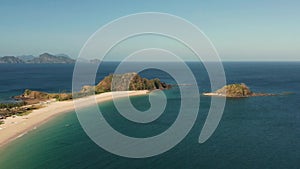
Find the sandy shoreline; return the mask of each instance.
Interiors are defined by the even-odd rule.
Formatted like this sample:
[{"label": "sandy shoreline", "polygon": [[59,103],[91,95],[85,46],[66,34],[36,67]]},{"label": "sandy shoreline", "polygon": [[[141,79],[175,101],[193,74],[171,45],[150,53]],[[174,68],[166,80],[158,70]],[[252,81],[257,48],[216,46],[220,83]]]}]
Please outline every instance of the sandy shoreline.
[{"label": "sandy shoreline", "polygon": [[222,96],[226,97],[226,95],[224,95],[216,93],[203,93],[204,96]]},{"label": "sandy shoreline", "polygon": [[[0,125],[0,147],[4,146],[13,140],[51,119],[55,116],[64,113],[72,111],[75,109],[73,100],[68,101],[64,101],[60,102],[56,101],[43,104],[45,107],[35,110],[31,113],[27,115],[21,116],[9,117],[4,120],[4,124]],[[139,91],[129,91],[111,92],[103,93],[95,96],[97,104],[98,103],[110,100],[112,100],[112,96],[114,93],[114,98],[118,98],[129,96],[145,95],[150,91],[144,90]],[[76,103],[80,103],[80,107],[86,107],[94,104],[95,103],[90,100],[94,100],[94,96],[89,96],[82,98],[76,99]]]}]

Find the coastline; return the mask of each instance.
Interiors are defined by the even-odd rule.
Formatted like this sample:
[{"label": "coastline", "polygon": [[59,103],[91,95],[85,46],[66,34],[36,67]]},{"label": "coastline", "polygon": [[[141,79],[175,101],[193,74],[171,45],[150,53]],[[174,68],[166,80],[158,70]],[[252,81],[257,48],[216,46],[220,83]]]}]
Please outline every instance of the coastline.
[{"label": "coastline", "polygon": [[210,92],[212,93],[203,93],[204,96],[221,96],[226,97],[226,95],[224,95],[216,93]]},{"label": "coastline", "polygon": [[230,96],[223,94],[221,94],[212,92],[210,93],[204,93],[201,95],[206,96],[210,96],[215,97],[213,96],[218,97],[234,98],[246,98],[250,96],[237,96],[239,97],[235,96]]},{"label": "coastline", "polygon": [[281,94],[276,94],[260,93],[252,93],[251,95],[241,96],[232,96],[224,94],[216,93],[212,92],[210,93],[204,93],[201,95],[208,96],[214,96],[219,97],[234,98],[245,98],[252,97],[267,96],[274,96],[283,95]]},{"label": "coastline", "polygon": [[128,96],[134,96],[145,95],[150,92],[147,90],[138,90],[136,91],[128,91],[108,92],[99,94],[76,99],[75,100],[61,101],[48,102],[42,106],[46,106],[35,110],[28,114],[29,115],[10,117],[4,119],[4,124],[0,125],[0,148],[6,145],[12,141],[32,130],[44,123],[50,120],[54,117],[61,114],[73,111],[75,110],[74,101],[76,101],[76,103],[80,103],[80,109],[94,104],[95,102],[91,100],[95,99],[97,103],[113,100],[112,95],[115,99],[120,98]]}]

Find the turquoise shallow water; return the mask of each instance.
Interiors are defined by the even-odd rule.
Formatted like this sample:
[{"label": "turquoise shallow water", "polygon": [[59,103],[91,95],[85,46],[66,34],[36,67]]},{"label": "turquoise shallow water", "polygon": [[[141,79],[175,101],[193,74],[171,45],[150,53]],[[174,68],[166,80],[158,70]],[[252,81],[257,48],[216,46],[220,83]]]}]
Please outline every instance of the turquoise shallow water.
[{"label": "turquoise shallow water", "polygon": [[[224,63],[228,82],[245,82],[255,91],[262,91],[277,93],[288,91],[294,94],[271,97],[257,97],[242,99],[228,99],[222,119],[217,129],[210,139],[203,144],[198,144],[198,138],[210,105],[210,97],[201,97],[200,109],[196,123],[185,139],[172,149],[158,156],[142,159],[133,159],[117,156],[105,151],[92,142],[82,129],[74,112],[63,114],[23,136],[0,150],[0,169],[20,169],[61,168],[65,169],[76,168],[158,168],[229,168],[233,169],[248,168],[292,168],[296,169],[300,168],[300,108],[299,104],[300,98],[299,92],[300,88],[300,63]],[[112,126],[121,133],[136,137],[146,137],[158,134],[168,129],[177,116],[180,98],[177,88],[165,92],[169,101],[166,110],[160,118],[153,122],[146,125],[140,125],[130,122],[122,117],[116,110],[112,102],[106,102],[100,105],[103,115]],[[150,106],[145,95],[130,99],[137,109],[145,110]],[[201,69],[196,66],[192,70],[200,77],[196,80],[201,84],[200,91],[209,90],[205,75],[201,76]],[[151,77],[157,75],[166,80],[173,81],[162,74],[152,72]]]}]

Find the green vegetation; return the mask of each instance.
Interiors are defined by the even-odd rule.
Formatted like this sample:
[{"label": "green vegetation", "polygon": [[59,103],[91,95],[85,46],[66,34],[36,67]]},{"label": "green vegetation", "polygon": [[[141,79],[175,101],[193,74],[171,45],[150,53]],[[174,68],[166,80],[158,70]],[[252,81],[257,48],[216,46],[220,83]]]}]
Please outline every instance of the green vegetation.
[{"label": "green vegetation", "polygon": [[6,109],[4,108],[8,109],[16,107],[20,107],[26,105],[26,104],[23,100],[22,102],[18,102],[6,103],[0,103],[0,109]]},{"label": "green vegetation", "polygon": [[[149,90],[164,89],[168,89],[172,86],[160,81],[158,78],[149,80],[140,76],[136,73],[132,73],[118,74],[111,74],[107,76],[95,86],[84,86],[80,92],[74,93],[76,98],[87,96],[93,94],[98,94],[106,92],[115,91],[138,90]],[[26,104],[33,104],[38,103],[42,101],[46,101],[50,99],[56,99],[57,101],[61,101],[73,99],[72,93],[65,93],[67,92],[59,93],[49,93],[37,91],[33,91],[28,89],[26,89],[22,95],[14,97],[17,99],[23,100]]]},{"label": "green vegetation", "polygon": [[58,101],[63,101],[72,99],[72,94],[70,93],[57,93],[53,94],[48,94],[48,98],[51,99],[56,99]]},{"label": "green vegetation", "polygon": [[[140,77],[137,73],[126,73],[124,74],[112,74],[106,77],[100,82],[95,86],[84,86],[80,92],[75,93],[76,98],[87,96],[95,93],[96,94],[113,91],[141,90],[169,89],[172,86],[165,84],[167,83],[161,82],[158,78],[149,80],[145,78]],[[59,93],[49,93],[38,91],[34,91],[26,89],[22,95],[13,97],[16,99],[21,100],[23,102],[9,103],[0,103],[0,120],[10,116],[15,115],[25,115],[29,114],[32,110],[37,109],[41,107],[41,105],[35,103],[42,103],[47,101],[50,99],[56,99],[57,101],[61,101],[73,99],[72,93],[65,93],[67,92]]]},{"label": "green vegetation", "polygon": [[32,91],[28,89],[27,88],[24,92],[25,95],[29,95],[31,92]]},{"label": "green vegetation", "polygon": [[[0,119],[4,119],[11,116],[16,115],[21,116],[29,114],[31,111],[43,107],[39,105],[27,105],[23,104],[23,105],[19,103],[9,103],[9,106],[6,107],[4,106],[0,109]],[[1,105],[4,105],[3,102]]]},{"label": "green vegetation", "polygon": [[96,94],[107,92],[111,91],[111,85],[113,77],[113,75],[111,74],[108,76],[107,76],[94,87],[91,88],[94,89]]},{"label": "green vegetation", "polygon": [[211,96],[219,96],[235,98],[249,97],[260,96],[273,96],[282,95],[284,94],[280,94],[262,93],[256,93],[252,92],[246,84],[242,83],[240,84],[230,84],[225,86],[220,89],[216,90],[215,92],[209,93],[204,93],[204,95]]},{"label": "green vegetation", "polygon": [[228,97],[247,97],[252,95],[253,94],[250,90],[248,86],[247,86],[243,83],[239,84],[233,84],[227,85],[220,89],[215,92],[215,93],[223,95],[226,95]]},{"label": "green vegetation", "polygon": [[61,101],[68,100],[72,99],[72,94],[70,93],[47,93],[38,91],[34,91],[27,89],[26,89],[22,95],[14,97],[16,98],[14,99],[20,99],[29,104],[32,104],[37,103],[41,101],[45,101],[51,99],[56,99],[57,101]]},{"label": "green vegetation", "polygon": [[[132,72],[134,73],[117,74],[106,76],[100,83],[95,86],[95,93],[100,93],[112,91],[116,91],[137,90],[148,90],[163,89],[167,89],[171,88],[171,86],[166,84],[166,83],[160,81],[158,78],[149,80],[150,79],[143,78],[136,73]],[[93,87],[89,88],[92,89],[92,88]]]},{"label": "green vegetation", "polygon": [[21,111],[17,114],[16,115],[20,116],[24,116],[30,114],[33,110],[38,109],[44,107],[40,105],[31,105],[31,106],[26,108],[25,111]]}]

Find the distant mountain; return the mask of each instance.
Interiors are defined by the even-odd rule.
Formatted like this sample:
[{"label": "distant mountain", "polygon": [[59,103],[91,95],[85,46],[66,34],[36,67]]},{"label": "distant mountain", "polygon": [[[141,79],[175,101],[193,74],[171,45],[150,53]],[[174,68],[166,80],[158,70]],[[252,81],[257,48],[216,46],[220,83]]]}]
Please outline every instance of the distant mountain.
[{"label": "distant mountain", "polygon": [[84,63],[91,63],[90,60],[84,58],[80,58],[80,57],[76,59],[77,62]]},{"label": "distant mountain", "polygon": [[18,56],[16,57],[22,60],[25,62],[27,62],[34,59],[35,57],[32,55],[20,55],[22,56]]},{"label": "distant mountain", "polygon": [[54,55],[47,53],[43,53],[45,54],[41,54],[39,57],[35,57],[32,55],[22,55],[17,57],[13,56],[8,56],[0,57],[0,63],[4,63],[2,64],[9,63],[36,63],[34,64],[43,63],[58,63],[67,64],[71,64],[75,63],[75,60],[71,58],[67,55],[63,54]]},{"label": "distant mountain", "polygon": [[48,53],[43,53],[45,54],[41,54],[40,56],[29,61],[27,62],[32,63],[65,63],[70,64],[75,63],[75,60],[70,58],[71,57],[65,56],[60,56],[52,55]]},{"label": "distant mountain", "polygon": [[5,57],[0,57],[0,63],[7,63],[11,64],[16,63],[26,63],[24,61],[14,56],[3,56]]},{"label": "distant mountain", "polygon": [[89,61],[91,62],[89,63],[98,64],[102,61],[98,59],[93,59]]},{"label": "distant mountain", "polygon": [[62,53],[58,54],[55,54],[55,56],[62,57],[70,57],[66,54]]}]

